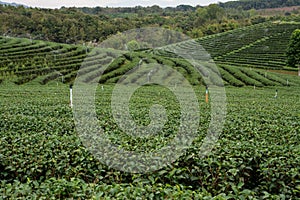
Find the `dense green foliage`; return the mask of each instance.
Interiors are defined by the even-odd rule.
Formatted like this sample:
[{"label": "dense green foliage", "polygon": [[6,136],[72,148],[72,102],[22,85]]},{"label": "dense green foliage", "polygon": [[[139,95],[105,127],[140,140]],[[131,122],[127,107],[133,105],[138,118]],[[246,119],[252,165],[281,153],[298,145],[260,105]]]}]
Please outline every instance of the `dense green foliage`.
[{"label": "dense green foliage", "polygon": [[[74,128],[72,111],[68,105],[68,86],[60,84],[50,84],[43,86],[33,83],[17,86],[9,83],[0,85],[0,98],[1,102],[0,113],[0,196],[13,199],[29,197],[36,199],[95,198],[152,198],[157,199],[170,198],[223,199],[295,199],[300,198],[299,166],[300,152],[299,133],[300,125],[299,104],[300,92],[299,87],[290,87],[264,88],[257,90],[251,88],[227,88],[228,113],[226,119],[224,130],[211,154],[203,158],[199,154],[199,150],[208,125],[210,109],[204,101],[204,87],[194,87],[199,102],[201,119],[199,125],[197,137],[186,153],[178,160],[166,167],[153,173],[145,174],[129,174],[110,169],[98,161],[82,144]],[[143,151],[147,151],[161,146],[174,134],[173,130],[176,126],[176,116],[178,104],[172,93],[164,88],[156,86],[147,86],[140,89],[132,96],[130,110],[137,123],[145,124],[149,123],[148,109],[154,102],[164,105],[169,115],[168,122],[162,132],[148,139],[132,138],[122,132],[118,127],[111,115],[110,100],[113,86],[104,84],[104,89],[97,92],[96,105],[97,113],[100,117],[99,123],[104,129],[111,141],[123,148]],[[278,89],[278,98],[274,99],[275,89]]]},{"label": "dense green foliage", "polygon": [[220,3],[220,6],[226,8],[239,8],[244,10],[257,9],[276,8],[294,6],[298,6],[300,5],[300,1],[298,0],[256,0],[241,0],[237,1],[231,1],[224,3]]},{"label": "dense green foliage", "polygon": [[287,51],[287,64],[292,67],[299,67],[300,69],[300,29],[296,29],[292,34],[290,40]]},{"label": "dense green foliage", "polygon": [[237,8],[245,10],[256,9],[257,9],[276,8],[294,6],[300,6],[300,4],[298,0],[241,0],[237,1],[231,1],[224,3],[220,3],[220,6],[224,8]]},{"label": "dense green foliage", "polygon": [[271,18],[281,18],[281,14],[267,17],[267,16],[258,14],[254,11],[246,11],[239,9],[225,9],[216,4],[212,4],[205,7],[194,7],[182,5],[175,8],[161,8],[157,6],[128,8],[103,8],[99,7],[93,8],[72,8],[50,9],[30,8],[7,6],[0,5],[0,34],[3,35],[32,38],[64,43],[97,43],[106,39],[108,36],[131,29],[150,26],[161,27],[182,32],[194,38],[201,37],[205,35],[209,35],[267,21]]}]

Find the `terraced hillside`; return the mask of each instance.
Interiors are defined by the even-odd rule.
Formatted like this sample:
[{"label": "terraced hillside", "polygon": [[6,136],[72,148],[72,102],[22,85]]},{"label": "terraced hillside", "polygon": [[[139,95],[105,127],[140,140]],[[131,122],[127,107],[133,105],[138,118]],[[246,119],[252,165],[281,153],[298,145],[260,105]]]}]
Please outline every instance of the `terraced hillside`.
[{"label": "terraced hillside", "polygon": [[[69,45],[33,40],[17,38],[0,37],[0,83],[4,80],[12,81],[17,84],[23,84],[34,80],[44,84],[54,80],[66,83],[73,81],[85,58],[84,66],[81,72],[87,80],[98,80],[99,75],[103,73],[100,80],[101,83],[115,83],[127,72],[138,66],[141,61],[145,63],[157,63],[167,65],[172,67],[183,74],[192,84],[205,84],[204,79],[209,78],[213,81],[215,76],[219,73],[222,75],[225,85],[242,86],[250,85],[255,86],[299,85],[300,81],[298,77],[289,75],[270,72],[270,70],[280,70],[285,69],[285,52],[289,38],[293,30],[300,27],[300,24],[295,22],[269,22],[210,36],[171,45],[160,49],[126,53],[114,60],[104,72],[99,72],[99,67],[105,63],[110,63],[114,58],[113,54],[108,51],[103,53],[97,53],[87,56],[92,48],[80,45]],[[173,52],[174,47],[179,48],[184,51],[186,55],[190,55],[199,44],[203,46],[218,66],[219,72],[210,68],[209,63],[207,68],[197,73],[193,65],[179,57]],[[148,72],[138,74],[132,80],[137,81],[145,76]],[[166,81],[173,81],[168,79],[168,73],[165,78]]]},{"label": "terraced hillside", "polygon": [[[195,41],[201,45],[209,52],[216,63],[221,64],[226,64],[236,66],[272,69],[282,69],[285,65],[285,53],[290,36],[294,30],[300,27],[300,23],[296,22],[269,22],[234,30],[223,33],[201,38]],[[186,55],[190,54],[195,46],[194,41],[188,41],[190,42],[185,42],[179,45],[181,48],[186,49]],[[170,46],[164,50],[172,51],[173,46]],[[171,54],[160,52],[162,55],[171,56]]]},{"label": "terraced hillside", "polygon": [[[267,69],[272,68],[283,68],[285,65],[285,53],[289,39],[290,35],[295,29],[300,27],[300,24],[296,23],[295,24],[275,23],[266,23],[253,28],[255,30],[249,30],[238,29],[234,35],[238,35],[238,38],[232,38],[232,45],[239,44],[241,45],[234,48],[222,55],[216,56],[215,59],[216,63],[258,68],[263,68]],[[228,48],[226,45],[226,49]]]},{"label": "terraced hillside", "polygon": [[1,81],[6,79],[14,81],[17,84],[22,84],[30,81],[38,77],[42,80],[39,81],[44,84],[59,77],[64,76],[65,82],[69,81],[76,76],[74,74],[79,68],[86,55],[86,49],[81,46],[74,46],[33,40],[17,38],[12,38],[0,37],[0,69]]}]

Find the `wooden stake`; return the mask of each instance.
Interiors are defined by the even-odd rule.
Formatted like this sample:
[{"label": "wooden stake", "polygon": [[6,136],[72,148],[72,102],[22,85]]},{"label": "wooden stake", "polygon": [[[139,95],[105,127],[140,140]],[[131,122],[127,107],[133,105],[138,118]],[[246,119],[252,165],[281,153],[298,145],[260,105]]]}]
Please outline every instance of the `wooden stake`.
[{"label": "wooden stake", "polygon": [[205,101],[207,104],[209,101],[209,97],[208,90],[208,86],[206,86],[206,90]]}]

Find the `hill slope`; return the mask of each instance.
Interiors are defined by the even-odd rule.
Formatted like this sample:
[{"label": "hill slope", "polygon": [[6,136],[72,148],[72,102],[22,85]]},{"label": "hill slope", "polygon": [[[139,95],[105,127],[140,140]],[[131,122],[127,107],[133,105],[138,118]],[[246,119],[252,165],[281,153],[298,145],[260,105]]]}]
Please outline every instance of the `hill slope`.
[{"label": "hill slope", "polygon": [[[290,85],[299,85],[300,81],[297,76],[293,76],[284,74],[273,73],[269,70],[281,70],[285,68],[285,49],[291,33],[293,30],[300,27],[299,23],[289,23],[265,23],[197,39],[174,45],[180,46],[188,54],[193,51],[193,41],[201,44],[209,53],[219,67],[219,71],[226,85],[240,86],[253,85],[257,86]],[[84,46],[74,45],[70,45],[33,40],[16,38],[0,37],[0,81],[9,80],[19,84],[27,83],[35,79],[43,85],[53,80],[66,82],[72,82],[77,75],[77,71],[81,66],[91,48]],[[146,58],[147,63],[158,63],[168,65],[179,71],[194,85],[205,84],[202,77],[207,77],[209,73],[212,79],[218,72],[214,71],[197,73],[191,63],[185,61],[178,57],[172,53],[172,45],[158,50],[134,52],[129,55],[125,54],[114,61],[110,66],[103,74],[99,82],[102,83],[112,83],[116,82],[127,72],[136,67],[142,58]],[[110,62],[112,58],[109,52],[96,56],[90,58],[85,63],[85,68],[83,72],[88,79],[94,79],[98,81],[99,75],[97,71],[102,62]],[[135,80],[137,81],[143,75],[139,75]]]}]

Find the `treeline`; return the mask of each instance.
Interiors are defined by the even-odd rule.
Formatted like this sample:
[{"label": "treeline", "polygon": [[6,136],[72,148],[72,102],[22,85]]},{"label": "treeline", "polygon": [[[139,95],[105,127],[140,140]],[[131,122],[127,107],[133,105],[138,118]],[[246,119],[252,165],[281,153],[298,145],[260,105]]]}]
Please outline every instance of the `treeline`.
[{"label": "treeline", "polygon": [[185,5],[181,5],[174,8],[160,8],[159,6],[126,8],[103,8],[99,7],[93,8],[67,8],[63,7],[59,9],[47,9],[6,6],[0,6],[0,34],[8,36],[23,37],[45,40],[64,43],[84,43],[88,42],[97,43],[102,41],[111,35],[131,29],[150,26],[157,27],[161,27],[182,32],[194,38],[226,31],[241,27],[266,21],[269,18],[260,16],[250,11],[246,11],[238,9],[227,9],[223,8],[217,4],[212,4],[203,8],[199,6],[195,7]]},{"label": "treeline", "polygon": [[162,8],[156,5],[145,7],[140,6],[132,7],[118,7],[120,8],[98,7],[93,8],[87,7],[80,8],[78,9],[84,12],[84,13],[97,15],[102,14],[109,15],[115,17],[127,17],[131,15],[137,15],[141,16],[157,14],[159,15],[168,16],[174,14],[174,12],[192,12],[201,7],[202,6],[198,6],[194,7],[189,5],[181,5],[174,7],[170,7]]},{"label": "treeline", "polygon": [[110,18],[104,15],[90,15],[82,12],[75,8],[48,9],[30,8],[7,6],[0,6],[0,34],[4,35],[22,37],[45,40],[64,43],[75,43],[81,41],[97,41],[105,39],[109,35],[116,33],[118,31],[123,31],[136,26],[128,20],[124,19],[121,20]]},{"label": "treeline", "polygon": [[230,8],[247,10],[254,9],[259,9],[276,8],[285,7],[296,6],[300,6],[300,0],[241,0],[239,1],[231,1],[224,3],[219,3],[219,5],[223,8]]}]

